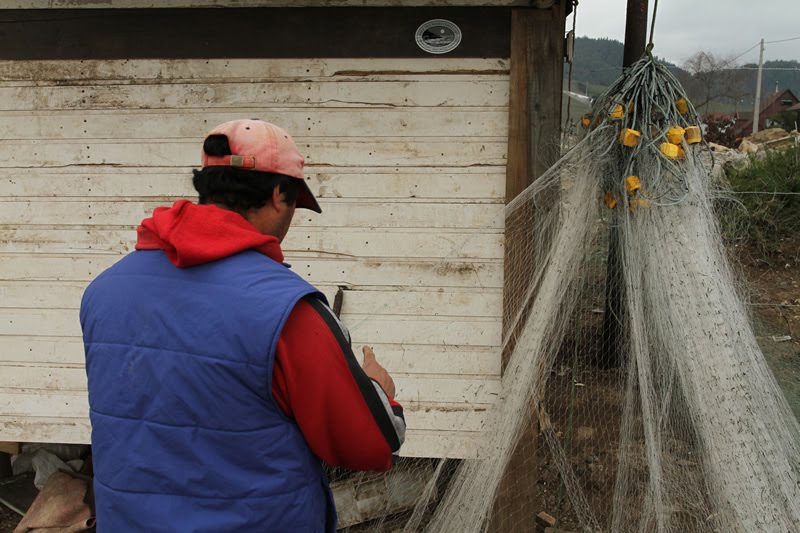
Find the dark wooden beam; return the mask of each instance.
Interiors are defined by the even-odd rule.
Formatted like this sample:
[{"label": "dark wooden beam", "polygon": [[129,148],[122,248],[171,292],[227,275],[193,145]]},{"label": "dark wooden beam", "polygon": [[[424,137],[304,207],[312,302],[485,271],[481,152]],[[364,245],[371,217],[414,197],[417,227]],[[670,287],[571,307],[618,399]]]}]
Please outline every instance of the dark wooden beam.
[{"label": "dark wooden beam", "polygon": [[[619,211],[615,211],[612,215],[614,223],[610,224],[608,245],[604,313],[602,330],[603,348],[596,362],[602,368],[618,368],[625,358],[624,303],[624,279],[620,243],[621,238],[620,231],[621,226],[618,222]],[[641,58],[645,51],[647,34],[648,0],[628,0],[627,5],[623,68],[629,67]]]},{"label": "dark wooden beam", "polygon": [[[0,10],[0,59],[24,60],[45,59],[294,58],[348,58],[393,57],[425,58],[442,57],[509,57],[509,31],[510,7],[331,8],[320,8],[84,9]],[[415,42],[415,32],[422,23],[439,17],[457,24],[462,33],[462,41],[456,49],[442,56],[432,55],[420,49]]]},{"label": "dark wooden beam", "polygon": [[641,58],[645,51],[647,32],[648,10],[648,0],[628,0],[627,5],[624,50],[623,67],[628,67]]},{"label": "dark wooden beam", "polygon": [[[511,15],[511,45],[508,155],[506,189],[506,203],[510,202],[557,161],[560,151],[561,104],[563,84],[564,32],[567,2],[561,0],[548,9],[514,9]],[[490,526],[492,532],[532,531],[537,513],[543,510],[537,508],[539,501],[536,484],[535,450],[537,446],[538,423],[534,414],[512,456],[498,490]],[[506,237],[504,300],[504,332],[508,333],[510,322],[523,304],[520,295],[525,289],[538,260],[530,247],[519,241],[531,237],[530,224],[536,224],[537,214],[529,204],[524,206],[513,220],[507,220]],[[504,371],[513,348],[513,343],[504,347],[503,362]],[[555,200],[558,193],[556,189],[551,192]]]}]

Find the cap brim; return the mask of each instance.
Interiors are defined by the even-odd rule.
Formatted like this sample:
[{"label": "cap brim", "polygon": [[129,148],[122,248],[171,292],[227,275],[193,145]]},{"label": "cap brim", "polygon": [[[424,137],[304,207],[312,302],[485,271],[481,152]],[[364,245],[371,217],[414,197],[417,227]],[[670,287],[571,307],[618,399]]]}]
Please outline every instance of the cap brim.
[{"label": "cap brim", "polygon": [[320,213],[322,212],[318,203],[305,180],[300,180],[300,185],[296,205],[297,208],[302,208],[311,210]]}]

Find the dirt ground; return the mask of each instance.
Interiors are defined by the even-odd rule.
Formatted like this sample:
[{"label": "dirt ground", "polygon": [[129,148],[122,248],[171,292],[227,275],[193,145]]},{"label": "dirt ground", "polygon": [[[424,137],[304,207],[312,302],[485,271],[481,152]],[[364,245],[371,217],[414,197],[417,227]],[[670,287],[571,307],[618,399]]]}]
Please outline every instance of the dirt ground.
[{"label": "dirt ground", "polygon": [[[565,460],[574,474],[574,480],[582,489],[601,527],[607,527],[606,519],[610,516],[619,447],[618,439],[624,394],[624,377],[620,370],[605,370],[590,366],[571,369],[565,357],[550,376],[545,402],[548,416],[552,424],[551,434],[565,450]],[[753,249],[736,249],[734,262],[745,287],[744,294],[752,314],[756,334],[765,356],[796,415],[800,417],[800,299],[800,235],[782,242],[775,253],[767,257]],[[540,509],[556,517],[560,528],[571,531],[579,530],[579,522],[563,484],[558,462],[547,447],[547,436],[544,432],[539,434],[535,452],[537,468],[537,490]],[[688,442],[674,440],[669,443],[670,451],[686,476],[699,476],[699,469]],[[689,530],[702,530],[710,525],[700,511],[692,514],[692,507],[702,510],[704,505],[695,505],[687,498],[685,510],[679,518]],[[647,475],[644,462],[640,466],[635,460],[632,475],[644,482]],[[636,499],[641,496],[633,492],[628,497],[633,508],[638,506]],[[703,495],[695,494],[694,498],[702,499]]]},{"label": "dirt ground", "polygon": [[11,533],[14,529],[21,519],[20,515],[4,506],[0,504],[0,533]]},{"label": "dirt ground", "polygon": [[[757,323],[761,320],[768,331],[774,331],[770,336],[770,342],[788,342],[796,353],[800,352],[800,235],[780,241],[776,252],[766,257],[753,250],[741,250],[739,256],[744,275],[748,282],[753,313]],[[771,339],[772,336],[780,337],[790,335],[792,341],[778,341]]]},{"label": "dirt ground", "polygon": [[739,254],[743,274],[748,283],[749,294],[756,334],[763,351],[796,416],[800,419],[800,235],[780,241],[776,252],[767,257],[751,250],[742,250]]}]

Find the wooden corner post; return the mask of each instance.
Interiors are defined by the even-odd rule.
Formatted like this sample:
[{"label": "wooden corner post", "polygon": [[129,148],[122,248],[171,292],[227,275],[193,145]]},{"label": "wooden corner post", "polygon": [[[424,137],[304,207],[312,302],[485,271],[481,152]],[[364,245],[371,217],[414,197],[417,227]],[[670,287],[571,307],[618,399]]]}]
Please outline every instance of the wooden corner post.
[{"label": "wooden corner post", "polygon": [[[521,8],[512,10],[510,55],[509,126],[506,189],[506,203],[511,201],[557,161],[560,153],[560,135],[566,0],[560,0],[547,9]],[[512,455],[498,490],[489,530],[495,532],[532,531],[537,514],[543,509],[537,509],[536,470],[531,450],[535,450],[538,433],[538,425],[535,414],[520,440],[525,446],[518,446]],[[531,232],[517,231],[514,224],[535,223],[536,213],[532,212],[512,221],[507,221],[504,272],[504,334],[521,304],[519,294],[523,292],[527,278],[524,274],[533,271],[536,258],[513,241]],[[504,347],[503,364],[504,372],[513,348],[513,345]]]}]

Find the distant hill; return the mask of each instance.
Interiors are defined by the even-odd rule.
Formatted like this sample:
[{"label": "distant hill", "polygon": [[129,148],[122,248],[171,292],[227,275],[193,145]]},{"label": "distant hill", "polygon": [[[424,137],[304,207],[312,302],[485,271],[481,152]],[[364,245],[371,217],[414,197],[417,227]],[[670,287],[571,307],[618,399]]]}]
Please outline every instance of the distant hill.
[{"label": "distant hill", "polygon": [[[776,82],[780,90],[788,88],[797,96],[800,97],[800,61],[794,60],[788,61],[782,60],[764,61],[762,94],[769,94],[775,91]],[[756,72],[757,64],[750,63],[743,65],[743,67],[752,69],[753,86],[755,84]],[[770,70],[772,69],[783,69],[781,70]]]},{"label": "distant hill", "polygon": [[[575,41],[575,47],[573,71],[573,91],[585,93],[586,82],[589,82],[589,96],[597,97],[607,86],[611,84],[621,75],[624,50],[624,44],[614,39],[602,38],[577,37]],[[682,70],[663,59],[662,62],[675,69]],[[565,65],[564,76],[568,77],[569,65]]]},{"label": "distant hill", "polygon": [[[624,48],[624,44],[614,39],[601,38],[577,37],[575,41],[575,49],[573,71],[573,91],[595,97],[602,93],[621,73]],[[788,88],[800,97],[800,61],[765,61],[762,85],[762,95],[766,96],[774,92],[777,82],[780,89]],[[735,109],[745,109],[752,105],[752,100],[755,90],[756,70],[740,70],[743,96],[736,100],[721,98],[711,106],[712,110],[729,111]],[[691,94],[696,89],[693,85],[691,75],[680,67],[664,61]],[[752,64],[740,65],[740,69],[755,69],[758,65]],[[564,75],[567,80],[569,65],[565,65]]]},{"label": "distant hill", "polygon": [[[573,80],[597,85],[608,86],[621,74],[624,48],[623,43],[607,38],[596,39],[585,37],[578,37],[575,41],[573,72]],[[566,65],[565,74],[568,74],[568,65]],[[597,96],[596,93],[590,96]]]}]

